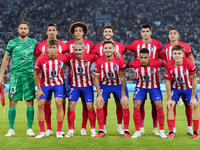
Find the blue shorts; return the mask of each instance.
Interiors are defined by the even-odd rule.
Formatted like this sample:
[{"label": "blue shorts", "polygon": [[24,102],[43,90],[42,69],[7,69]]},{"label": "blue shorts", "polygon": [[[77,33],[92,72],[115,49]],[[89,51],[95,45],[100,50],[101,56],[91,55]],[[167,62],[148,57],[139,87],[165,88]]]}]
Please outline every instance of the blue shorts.
[{"label": "blue shorts", "polygon": [[82,93],[83,97],[84,98],[86,103],[93,102],[94,102],[94,95],[93,86],[83,87],[79,87],[71,86],[70,89],[69,95],[69,99],[67,100],[77,102],[79,98],[81,93]]},{"label": "blue shorts", "polygon": [[69,97],[70,85],[70,78],[68,76],[67,82],[66,84],[64,79],[64,88],[65,86],[64,93],[64,98],[65,98]]},{"label": "blue shorts", "polygon": [[62,85],[50,86],[41,86],[41,88],[45,96],[41,95],[39,98],[39,100],[43,99],[47,100],[51,100],[52,92],[54,92],[54,96],[59,98],[63,98],[64,96],[64,84],[60,84]]},{"label": "blue shorts", "polygon": [[[116,95],[119,99],[121,102],[121,84],[119,85],[107,85],[101,84],[100,91],[101,89],[102,96],[104,100],[104,101],[108,101],[108,97],[109,98],[111,93],[113,93],[113,95],[116,94]],[[125,91],[125,95],[129,98],[128,91],[126,87]]]},{"label": "blue shorts", "polygon": [[162,94],[160,88],[155,88],[149,89],[137,87],[135,89],[133,100],[140,100],[142,101],[146,99],[147,92],[149,93],[150,97],[154,102],[159,100],[163,100]]},{"label": "blue shorts", "polygon": [[[171,88],[171,96],[172,100],[176,102],[177,103],[179,99],[179,98],[181,95],[184,101],[185,102],[189,102],[190,103],[192,91],[192,89],[183,90],[179,90],[174,88]],[[198,100],[197,93],[196,93],[195,97],[198,102]]]}]

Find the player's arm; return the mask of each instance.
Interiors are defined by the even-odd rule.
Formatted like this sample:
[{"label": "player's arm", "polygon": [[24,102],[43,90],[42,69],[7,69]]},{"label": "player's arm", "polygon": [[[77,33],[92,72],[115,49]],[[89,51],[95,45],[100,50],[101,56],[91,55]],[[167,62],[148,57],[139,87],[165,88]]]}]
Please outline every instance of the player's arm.
[{"label": "player's arm", "polygon": [[191,75],[190,76],[192,80],[192,92],[190,104],[194,107],[198,107],[198,103],[195,97],[196,93],[197,83],[196,73],[195,73]]},{"label": "player's arm", "polygon": [[170,79],[166,79],[166,88],[167,96],[167,100],[166,107],[172,107],[173,103],[173,102],[171,98],[171,80]]},{"label": "player's arm", "polygon": [[37,98],[38,100],[41,95],[45,96],[41,88],[40,84],[40,80],[39,75],[40,71],[35,70],[34,73],[34,77],[37,88],[36,98]]},{"label": "player's arm", "polygon": [[166,55],[162,49],[160,50],[158,50],[158,57],[163,60],[167,62],[167,58]]},{"label": "player's arm", "polygon": [[121,100],[121,104],[124,104],[125,108],[128,108],[129,104],[129,100],[125,94],[126,83],[125,72],[125,71],[121,72],[120,72],[121,86],[122,97]]},{"label": "player's arm", "polygon": [[103,105],[104,101],[102,95],[99,83],[99,75],[95,74],[94,75],[94,84],[96,88],[97,92],[98,95],[96,99],[95,104],[97,107],[100,107],[100,105]]},{"label": "player's arm", "polygon": [[195,66],[195,60],[193,56],[194,55],[191,55],[187,57],[190,61],[191,60],[194,64]]},{"label": "player's arm", "polygon": [[9,62],[10,58],[10,56],[6,54],[5,54],[3,58],[3,59],[1,67],[0,80],[0,86],[4,80],[4,74]]}]

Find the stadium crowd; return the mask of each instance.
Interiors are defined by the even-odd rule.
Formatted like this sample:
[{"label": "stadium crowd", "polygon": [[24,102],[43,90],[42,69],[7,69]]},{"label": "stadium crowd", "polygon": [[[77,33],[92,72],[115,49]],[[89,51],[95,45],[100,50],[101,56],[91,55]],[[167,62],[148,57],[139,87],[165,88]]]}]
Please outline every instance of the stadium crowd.
[{"label": "stadium crowd", "polygon": [[[200,31],[199,26],[200,22],[199,17],[200,1],[196,0],[192,1],[182,0],[175,0],[173,5],[170,0],[161,0],[157,1],[123,0],[108,1],[104,0],[94,1],[85,0],[67,1],[49,1],[48,3],[44,0],[37,1],[19,0],[15,1],[5,0],[1,0],[0,3],[1,7],[0,12],[0,56],[2,59],[6,49],[6,46],[9,40],[15,38],[17,34],[16,24],[22,20],[30,22],[31,28],[29,36],[35,39],[39,42],[46,39],[45,28],[48,23],[54,23],[57,25],[59,32],[58,39],[65,41],[69,41],[73,38],[68,31],[70,26],[73,22],[80,21],[86,22],[90,30],[85,39],[91,40],[96,44],[103,40],[102,29],[105,25],[112,25],[115,29],[115,33],[114,40],[122,43],[125,45],[129,45],[134,41],[141,38],[140,33],[140,29],[143,24],[149,24],[153,30],[152,38],[160,41],[163,45],[169,42],[168,35],[168,30],[172,27],[178,28],[181,36],[179,40],[187,43],[191,46],[196,63],[197,69],[197,80],[200,81],[200,69],[198,66],[200,62],[200,54],[198,54],[199,50],[200,40],[198,37],[200,36]],[[127,70],[127,83],[134,83],[133,76],[134,72],[131,70]],[[9,83],[9,74],[10,68],[7,69],[5,82]],[[161,77],[161,82],[165,82],[162,74]],[[130,57],[125,57],[126,60],[133,59]]]}]

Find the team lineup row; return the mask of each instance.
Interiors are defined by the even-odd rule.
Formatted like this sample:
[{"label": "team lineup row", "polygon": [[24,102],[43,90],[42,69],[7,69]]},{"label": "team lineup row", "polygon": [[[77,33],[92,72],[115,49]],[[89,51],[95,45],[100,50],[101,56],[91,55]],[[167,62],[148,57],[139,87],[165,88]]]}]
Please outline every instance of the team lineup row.
[{"label": "team lineup row", "polygon": [[[50,106],[51,102],[51,94],[54,90],[57,110],[57,121],[58,125],[56,134],[57,138],[63,138],[62,127],[65,110],[65,97],[63,65],[66,63],[69,67],[70,86],[68,112],[67,114],[69,130],[65,137],[70,137],[74,135],[75,106],[79,96],[82,98],[83,108],[83,114],[86,114],[82,123],[81,135],[86,135],[86,129],[87,119],[88,117],[91,125],[91,137],[101,137],[105,135],[106,131],[107,101],[109,97],[110,93],[114,93],[117,109],[118,128],[117,129],[120,134],[124,134],[125,138],[130,138],[129,129],[129,119],[130,115],[128,103],[129,103],[125,80],[125,69],[127,66],[124,60],[121,56],[122,54],[131,55],[137,55],[137,58],[128,65],[136,70],[137,85],[134,94],[134,112],[133,116],[136,130],[132,138],[140,137],[144,131],[143,114],[146,92],[150,94],[152,105],[153,120],[154,128],[153,133],[163,138],[167,137],[164,132],[164,116],[162,104],[162,95],[160,91],[158,69],[160,67],[165,66],[165,62],[159,61],[158,57],[167,62],[166,67],[167,73],[165,74],[168,99],[167,104],[169,133],[168,138],[173,138],[175,134],[175,107],[180,95],[185,100],[188,124],[188,134],[193,135],[193,139],[198,139],[198,101],[195,97],[196,89],[196,72],[194,64],[194,60],[189,45],[178,41],[179,34],[177,29],[171,29],[169,33],[172,37],[171,43],[169,43],[164,54],[161,43],[151,38],[151,29],[148,25],[144,25],[141,30],[142,39],[134,42],[130,45],[126,47],[122,44],[112,40],[114,33],[113,27],[109,26],[104,27],[103,34],[105,38],[104,42],[97,44],[95,47],[92,42],[82,38],[87,34],[88,29],[86,24],[79,22],[71,24],[70,31],[76,39],[65,44],[55,38],[58,32],[55,25],[51,24],[47,25],[47,31],[48,39],[37,44],[35,40],[28,38],[29,26],[27,22],[20,22],[18,30],[19,34],[19,38],[14,39],[9,42],[7,48],[1,67],[0,82],[2,84],[4,73],[10,58],[12,55],[12,67],[11,71],[9,95],[10,103],[8,119],[10,128],[5,137],[15,136],[14,125],[17,101],[22,100],[22,93],[27,103],[27,112],[28,126],[27,135],[31,136],[35,136],[32,130],[33,112],[34,114],[33,101],[35,93],[34,88],[34,83],[36,83],[38,90],[36,94],[38,101],[38,121],[40,128],[40,134],[35,138],[41,138],[52,134],[51,123],[51,110]],[[95,114],[93,104],[94,98],[92,86],[93,81],[96,87],[98,95],[95,102],[97,109]],[[93,62],[96,62],[94,82],[90,73],[90,67]],[[33,56],[38,56],[35,66],[34,79],[29,76],[33,73]],[[96,136],[95,128],[96,116],[99,126],[99,131]],[[45,131],[44,124],[45,119],[47,123],[47,131]],[[159,123],[160,133],[157,130],[157,122]],[[122,128],[122,117],[124,122],[124,131]],[[39,78],[40,70],[42,70],[41,80]],[[192,120],[193,122],[194,132],[192,129]]]}]

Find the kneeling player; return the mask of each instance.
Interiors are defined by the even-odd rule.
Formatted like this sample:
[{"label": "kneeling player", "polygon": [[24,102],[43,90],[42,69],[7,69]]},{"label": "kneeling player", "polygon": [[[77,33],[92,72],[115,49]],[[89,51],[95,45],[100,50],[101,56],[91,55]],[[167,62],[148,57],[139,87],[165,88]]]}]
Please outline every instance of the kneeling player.
[{"label": "kneeling player", "polygon": [[[124,60],[122,57],[118,59],[113,55],[114,47],[114,46],[113,42],[109,41],[105,41],[103,44],[103,51],[105,55],[99,58],[96,63],[97,65],[94,71],[95,72],[94,79],[94,83],[96,87],[98,95],[96,100],[97,112],[97,118],[99,126],[99,131],[96,137],[102,137],[105,135],[104,128],[104,112],[103,110],[104,102],[108,100],[109,95],[112,93],[116,94],[121,101],[120,102],[122,106],[123,115],[124,127],[124,134],[125,138],[130,138],[129,129],[128,131],[129,125],[129,121],[130,115],[129,106],[128,91],[125,92],[126,83],[125,82],[125,67],[126,65]],[[99,84],[99,78],[100,72],[103,77],[103,78],[101,86]]]},{"label": "kneeling player", "polygon": [[151,98],[154,102],[156,106],[157,110],[157,116],[159,124],[160,130],[160,134],[159,134],[161,138],[165,138],[167,137],[164,132],[164,115],[162,103],[162,94],[160,88],[159,79],[158,68],[164,66],[163,62],[157,59],[154,59],[150,58],[149,54],[149,50],[145,48],[142,48],[139,53],[139,59],[136,59],[131,62],[129,66],[135,69],[136,71],[136,76],[137,82],[134,94],[134,99],[133,97],[134,103],[134,112],[133,117],[135,125],[136,131],[132,137],[132,138],[136,138],[141,137],[140,126],[140,107],[147,94],[147,92],[149,93]]},{"label": "kneeling player", "polygon": [[[48,42],[47,53],[46,55],[40,55],[37,59],[35,66],[35,71],[34,76],[37,87],[37,91],[38,90],[36,95],[38,100],[38,122],[40,127],[40,131],[39,135],[36,136],[36,138],[42,138],[46,136],[44,118],[45,120],[44,107],[45,103],[52,91],[54,92],[57,110],[57,128],[56,137],[59,138],[63,138],[61,130],[62,128],[64,111],[63,113],[63,107],[62,100],[64,96],[64,87],[63,78],[64,80],[63,66],[68,60],[66,56],[65,55],[58,52],[58,44],[57,40],[53,39]],[[40,81],[39,78],[39,74],[41,69],[42,71],[42,75]]]},{"label": "kneeling player", "polygon": [[193,138],[195,139],[199,139],[198,133],[199,121],[199,113],[198,100],[196,92],[197,84],[196,73],[196,69],[194,64],[188,59],[184,58],[184,47],[179,45],[175,45],[172,49],[173,59],[168,62],[165,67],[167,72],[165,74],[166,82],[167,98],[168,96],[167,105],[167,111],[168,123],[169,133],[168,138],[174,138],[175,134],[173,131],[174,123],[174,114],[173,109],[176,104],[178,101],[180,96],[184,96],[187,101],[191,104],[192,108],[193,131]]},{"label": "kneeling player", "polygon": [[70,84],[71,84],[69,96],[68,115],[68,124],[69,130],[66,136],[64,137],[70,137],[74,135],[74,133],[73,128],[74,130],[75,110],[76,104],[78,100],[81,93],[82,93],[85,100],[88,111],[88,117],[90,122],[91,128],[91,137],[95,137],[96,136],[95,127],[95,122],[96,120],[95,113],[93,105],[94,97],[93,88],[92,77],[90,71],[90,67],[92,63],[96,61],[97,57],[93,54],[84,53],[85,48],[84,47],[84,43],[80,41],[76,41],[73,46],[73,49],[74,53],[67,54],[69,61],[71,70],[70,71],[71,75],[70,76]]}]

